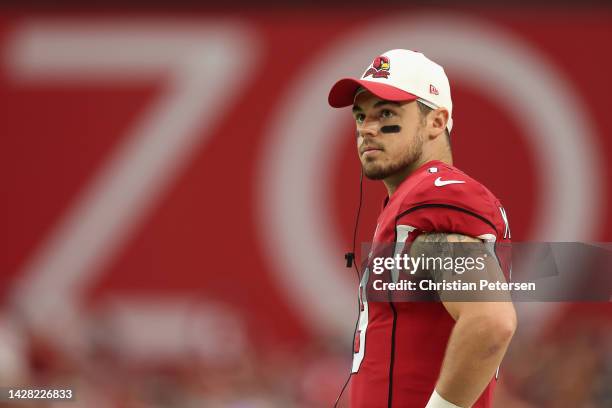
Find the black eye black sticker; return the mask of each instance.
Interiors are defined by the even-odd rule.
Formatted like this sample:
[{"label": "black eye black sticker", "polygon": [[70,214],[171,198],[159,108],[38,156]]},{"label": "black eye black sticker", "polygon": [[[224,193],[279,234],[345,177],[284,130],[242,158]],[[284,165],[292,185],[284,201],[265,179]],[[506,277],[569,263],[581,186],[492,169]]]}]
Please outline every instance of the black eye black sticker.
[{"label": "black eye black sticker", "polygon": [[398,125],[386,125],[388,126],[384,126],[380,129],[382,133],[398,133],[401,131],[401,127]]}]

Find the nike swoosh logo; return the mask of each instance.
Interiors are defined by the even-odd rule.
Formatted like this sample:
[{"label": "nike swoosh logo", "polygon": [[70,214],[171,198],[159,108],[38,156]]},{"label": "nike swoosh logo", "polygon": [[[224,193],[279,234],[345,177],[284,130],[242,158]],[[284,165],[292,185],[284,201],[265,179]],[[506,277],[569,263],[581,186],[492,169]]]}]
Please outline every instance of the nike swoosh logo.
[{"label": "nike swoosh logo", "polygon": [[434,181],[434,185],[438,187],[440,187],[451,184],[460,184],[465,183],[465,181],[455,180],[442,180],[441,177],[439,177]]}]

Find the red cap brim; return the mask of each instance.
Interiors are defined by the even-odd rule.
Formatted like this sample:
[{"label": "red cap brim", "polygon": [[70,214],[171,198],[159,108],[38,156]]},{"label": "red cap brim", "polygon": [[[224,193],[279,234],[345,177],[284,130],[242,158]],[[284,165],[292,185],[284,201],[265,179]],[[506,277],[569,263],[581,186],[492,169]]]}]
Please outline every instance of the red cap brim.
[{"label": "red cap brim", "polygon": [[360,87],[364,88],[381,99],[399,102],[416,100],[418,97],[412,94],[387,84],[364,80],[359,80],[352,78],[343,78],[335,83],[331,89],[328,97],[328,101],[331,106],[335,108],[342,108],[353,104],[356,90]]}]

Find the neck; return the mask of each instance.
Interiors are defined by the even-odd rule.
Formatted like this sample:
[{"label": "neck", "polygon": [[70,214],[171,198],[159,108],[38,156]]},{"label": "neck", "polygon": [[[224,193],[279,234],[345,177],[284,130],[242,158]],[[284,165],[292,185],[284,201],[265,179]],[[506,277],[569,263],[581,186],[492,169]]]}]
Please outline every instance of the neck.
[{"label": "neck", "polygon": [[452,165],[453,163],[452,155],[450,151],[446,151],[442,154],[432,155],[423,154],[411,164],[403,169],[384,179],[383,182],[388,192],[389,198],[394,193],[402,182],[416,170],[429,161],[437,160],[447,164]]}]

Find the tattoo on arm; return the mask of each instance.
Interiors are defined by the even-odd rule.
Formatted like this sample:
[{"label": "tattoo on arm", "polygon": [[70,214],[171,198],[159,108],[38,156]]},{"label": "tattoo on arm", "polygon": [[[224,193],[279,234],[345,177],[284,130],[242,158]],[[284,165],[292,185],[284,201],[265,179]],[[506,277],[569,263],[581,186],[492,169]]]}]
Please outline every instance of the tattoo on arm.
[{"label": "tattoo on arm", "polygon": [[[494,250],[494,242],[485,242],[476,238],[460,234],[452,233],[437,232],[422,234],[417,237],[410,248],[410,257],[422,257],[429,260],[436,260],[443,259],[443,262],[421,262],[422,267],[415,271],[419,279],[430,279],[436,283],[445,283],[442,288],[437,290],[437,295],[442,302],[503,301],[511,301],[511,294],[506,290],[481,290],[463,289],[457,290],[447,289],[446,283],[470,284],[475,288],[479,288],[479,281],[484,280],[491,282],[507,282]],[[468,259],[473,266],[478,263],[479,267],[468,268],[467,263]],[[459,271],[456,265],[464,265]]]},{"label": "tattoo on arm", "polygon": [[[425,258],[438,259],[476,258],[484,253],[488,253],[485,243],[479,239],[464,235],[455,233],[435,232],[420,235],[412,244],[410,251],[412,257],[424,256]],[[443,262],[430,262],[427,267],[421,270],[428,273],[435,282],[440,282],[453,271],[443,268]]]}]

